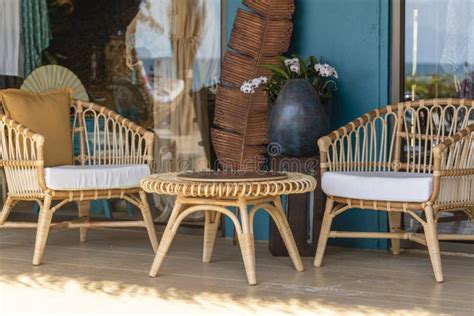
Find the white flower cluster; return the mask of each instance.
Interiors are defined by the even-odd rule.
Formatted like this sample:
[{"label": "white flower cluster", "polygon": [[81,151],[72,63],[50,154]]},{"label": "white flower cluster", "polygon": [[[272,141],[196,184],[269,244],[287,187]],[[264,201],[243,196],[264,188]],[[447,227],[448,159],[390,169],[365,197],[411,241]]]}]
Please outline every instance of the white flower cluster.
[{"label": "white flower cluster", "polygon": [[319,74],[320,76],[325,77],[331,77],[338,78],[338,74],[335,68],[331,66],[328,64],[317,64],[315,65],[315,69]]},{"label": "white flower cluster", "polygon": [[298,58],[293,58],[291,59],[286,59],[284,63],[285,63],[286,66],[289,66],[291,71],[298,74],[300,73],[300,63]]},{"label": "white flower cluster", "polygon": [[256,89],[262,84],[266,84],[268,80],[268,78],[264,76],[262,76],[245,82],[242,84],[240,88],[241,92],[242,92],[246,94],[251,94],[255,93],[255,89]]}]

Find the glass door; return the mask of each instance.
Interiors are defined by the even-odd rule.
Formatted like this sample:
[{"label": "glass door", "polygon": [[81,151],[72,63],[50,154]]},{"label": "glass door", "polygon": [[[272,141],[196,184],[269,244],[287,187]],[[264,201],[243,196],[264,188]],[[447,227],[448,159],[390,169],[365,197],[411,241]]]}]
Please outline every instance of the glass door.
[{"label": "glass door", "polygon": [[[404,18],[404,53],[404,61],[402,78],[403,82],[403,99],[412,100],[449,97],[474,99],[474,0],[405,0],[404,5],[405,9]],[[474,223],[468,219],[466,214],[460,212],[454,216],[449,214],[440,219],[439,233],[459,233],[472,234],[474,230]],[[409,217],[405,217],[405,227],[409,230],[415,231],[421,228]]]}]

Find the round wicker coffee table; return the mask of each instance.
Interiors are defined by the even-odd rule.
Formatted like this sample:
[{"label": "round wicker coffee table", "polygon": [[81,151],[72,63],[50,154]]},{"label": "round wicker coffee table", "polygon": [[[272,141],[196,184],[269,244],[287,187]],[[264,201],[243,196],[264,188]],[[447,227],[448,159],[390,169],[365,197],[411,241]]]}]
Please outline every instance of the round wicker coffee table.
[{"label": "round wicker coffee table", "polygon": [[[143,179],[140,184],[146,192],[171,195],[177,195],[175,204],[162,238],[149,274],[152,277],[156,277],[163,260],[166,255],[180,225],[186,216],[199,211],[204,211],[205,215],[204,243],[203,248],[203,262],[210,262],[221,214],[228,216],[234,225],[241,250],[248,281],[251,285],[256,284],[256,270],[253,229],[253,219],[256,212],[261,209],[269,213],[279,230],[297,271],[303,271],[304,267],[281,203],[281,195],[296,194],[309,192],[314,190],[316,186],[316,181],[313,177],[298,173],[270,173],[264,174],[241,174],[234,175],[195,173],[169,173],[152,175]],[[236,207],[241,216],[238,216],[227,207]]]}]

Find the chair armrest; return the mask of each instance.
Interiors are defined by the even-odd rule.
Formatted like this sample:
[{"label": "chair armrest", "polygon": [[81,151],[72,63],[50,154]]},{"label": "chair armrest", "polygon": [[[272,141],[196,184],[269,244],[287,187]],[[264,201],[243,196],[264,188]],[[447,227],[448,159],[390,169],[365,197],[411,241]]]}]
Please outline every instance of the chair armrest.
[{"label": "chair armrest", "polygon": [[[80,142],[81,155],[80,159],[82,163],[88,162],[92,164],[99,162],[109,164],[124,164],[145,163],[152,166],[153,160],[153,155],[154,133],[139,125],[127,119],[115,112],[103,106],[91,102],[75,101],[74,105],[76,109],[76,115],[82,119],[77,119],[79,126],[75,126],[75,131],[79,131],[81,139]],[[94,127],[89,131],[84,119],[89,115],[94,119]],[[90,137],[92,133],[92,140]]]},{"label": "chair armrest", "polygon": [[[47,190],[44,177],[44,137],[30,129],[22,125],[5,115],[0,115],[0,130],[1,142],[0,155],[1,157],[0,164],[5,170],[9,191],[13,194],[39,194]],[[19,177],[23,181],[18,181]]]},{"label": "chair armrest", "polygon": [[[470,159],[463,159],[465,155],[474,155],[474,124],[470,124],[452,136],[447,138],[442,142],[433,148],[433,152],[435,160],[434,167],[434,175],[447,176],[462,176],[474,174],[474,167],[473,163],[469,164]],[[462,146],[464,141],[468,141],[465,144],[465,148],[458,148],[456,151],[456,146],[460,145]]]},{"label": "chair armrest", "polygon": [[435,156],[441,157],[442,153],[448,148],[452,146],[474,133],[474,123],[469,125],[452,136],[446,139],[433,148],[433,152]]},{"label": "chair armrest", "polygon": [[474,141],[474,124],[470,124],[452,136],[447,138],[442,142],[433,148],[434,162],[433,174],[434,178],[432,195],[430,199],[430,203],[438,203],[451,204],[457,206],[463,206],[473,202],[474,195],[466,193],[470,190],[466,188],[474,175]]}]

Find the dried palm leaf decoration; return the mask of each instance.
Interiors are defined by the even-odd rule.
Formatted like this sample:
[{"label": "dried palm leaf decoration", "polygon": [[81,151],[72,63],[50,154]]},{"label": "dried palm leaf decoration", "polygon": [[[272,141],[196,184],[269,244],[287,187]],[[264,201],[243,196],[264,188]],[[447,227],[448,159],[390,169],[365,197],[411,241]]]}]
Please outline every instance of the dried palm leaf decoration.
[{"label": "dried palm leaf decoration", "polygon": [[291,19],[295,8],[293,0],[243,0],[243,4],[248,7],[251,11],[239,9],[233,27],[228,47],[222,64],[221,77],[221,83],[217,92],[216,107],[212,140],[220,166],[225,169],[252,170],[259,169],[263,161],[263,155],[268,142],[267,133],[267,99],[263,89],[258,89],[252,94],[245,94],[240,91],[240,87],[244,81],[261,76],[269,75],[269,70],[258,67],[263,64],[276,64],[275,57],[287,51],[289,47],[293,28]]}]

